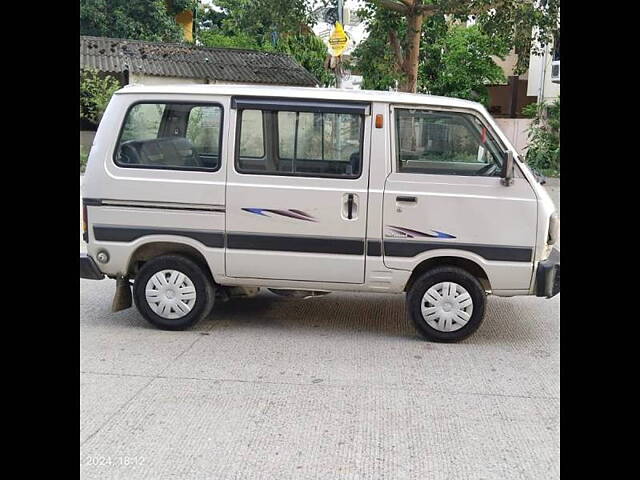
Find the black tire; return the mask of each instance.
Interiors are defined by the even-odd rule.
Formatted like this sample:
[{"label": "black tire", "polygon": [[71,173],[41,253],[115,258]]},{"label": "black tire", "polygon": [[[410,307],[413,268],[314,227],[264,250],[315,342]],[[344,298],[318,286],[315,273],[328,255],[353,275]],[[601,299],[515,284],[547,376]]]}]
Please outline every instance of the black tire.
[{"label": "black tire", "polygon": [[[211,277],[202,267],[189,258],[181,255],[171,254],[151,259],[144,264],[136,276],[133,287],[134,299],[137,309],[147,321],[158,328],[166,330],[183,330],[191,327],[204,318],[210,313],[213,307],[215,296],[215,290]],[[150,277],[163,270],[175,270],[184,274],[191,280],[196,291],[196,300],[189,313],[180,318],[174,319],[164,318],[153,311],[146,299],[145,290]]]},{"label": "black tire", "polygon": [[[427,340],[438,342],[455,342],[465,339],[478,329],[484,318],[486,303],[486,293],[479,281],[465,270],[455,267],[442,266],[434,268],[423,274],[415,280],[407,293],[407,300],[406,304],[407,312],[418,332]],[[440,331],[429,325],[422,315],[421,306],[423,297],[429,288],[441,282],[454,282],[466,289],[473,302],[473,310],[470,318],[462,328],[454,331]]]}]

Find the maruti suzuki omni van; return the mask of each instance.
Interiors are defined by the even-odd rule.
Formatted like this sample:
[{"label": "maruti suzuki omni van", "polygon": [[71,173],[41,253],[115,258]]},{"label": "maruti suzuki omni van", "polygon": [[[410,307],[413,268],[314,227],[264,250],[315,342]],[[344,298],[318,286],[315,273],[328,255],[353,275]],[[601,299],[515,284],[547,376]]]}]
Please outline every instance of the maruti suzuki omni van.
[{"label": "maruti suzuki omni van", "polygon": [[407,314],[424,338],[435,341],[458,341],[473,333],[483,321],[487,295],[552,297],[560,291],[559,230],[559,218],[552,201],[481,104],[457,99],[393,92],[234,85],[127,86],[115,93],[102,119],[91,150],[82,188],[86,253],[80,255],[80,278],[116,280],[114,311],[131,306],[133,299],[140,313],[156,327],[175,330],[188,328],[209,314],[216,301],[239,295],[252,295],[262,286],[280,294],[307,296],[334,291],[406,293]]}]

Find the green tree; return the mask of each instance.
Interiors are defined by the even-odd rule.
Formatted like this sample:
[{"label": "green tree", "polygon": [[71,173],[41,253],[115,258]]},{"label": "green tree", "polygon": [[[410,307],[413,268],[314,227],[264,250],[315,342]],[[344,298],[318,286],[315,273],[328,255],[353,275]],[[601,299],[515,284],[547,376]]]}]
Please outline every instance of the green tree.
[{"label": "green tree", "polygon": [[200,13],[197,38],[202,45],[212,47],[239,48],[271,52],[282,52],[291,56],[318,79],[323,86],[333,85],[334,76],[324,68],[324,64],[328,54],[327,47],[321,39],[314,35],[310,27],[312,21],[310,3],[304,0],[216,0],[216,4],[223,11],[217,11],[211,8],[201,8]]},{"label": "green tree", "polygon": [[526,158],[527,164],[545,174],[555,176],[560,174],[560,98],[558,97],[554,102],[541,104],[533,104],[526,110],[533,115],[533,120],[528,132],[529,142],[526,154]]},{"label": "green tree", "polygon": [[238,34],[225,34],[216,29],[201,31],[198,35],[199,42],[204,46],[210,47],[235,48],[257,50],[269,50],[273,48],[269,46],[271,45],[261,46],[256,39],[248,35],[240,33]]},{"label": "green tree", "polygon": [[283,36],[279,39],[275,47],[277,51],[289,54],[301,65],[313,75],[317,78],[321,85],[326,86],[332,86],[335,81],[335,77],[330,71],[325,68],[325,61],[328,54],[326,45],[321,39],[313,34],[298,34],[294,35]]},{"label": "green tree", "polygon": [[545,0],[540,2],[517,0],[369,0],[359,13],[373,24],[378,22],[377,29],[385,33],[393,52],[393,60],[391,67],[400,77],[399,90],[409,92],[416,92],[418,88],[418,68],[422,55],[421,49],[424,26],[429,19],[436,16],[448,16],[454,19],[465,21],[470,17],[474,17],[480,26],[480,30],[491,38],[498,38],[515,48],[518,58],[517,72],[524,72],[528,66],[529,52],[537,53],[543,45],[551,41],[553,34],[558,28],[560,0]]},{"label": "green tree", "polygon": [[85,35],[133,39],[151,41],[178,42],[182,40],[182,29],[176,22],[174,17],[176,13],[190,7],[195,6],[195,2],[188,0],[176,0],[169,9],[164,0],[80,0],[80,34]]},{"label": "green tree", "polygon": [[509,48],[506,44],[498,42],[481,32],[479,28],[475,26],[467,27],[453,24],[439,40],[427,46],[425,50],[432,50],[432,54],[427,54],[419,67],[420,76],[418,82],[419,90],[434,94],[454,97],[478,101],[488,105],[489,97],[487,84],[503,83],[506,79],[503,70],[493,61],[492,56],[503,58],[508,53]]},{"label": "green tree", "polygon": [[97,125],[100,121],[113,93],[121,87],[120,82],[114,77],[107,75],[101,75],[97,70],[91,69],[82,69],[80,73],[80,118],[83,118]]},{"label": "green tree", "polygon": [[[462,98],[488,103],[488,83],[498,83],[505,80],[502,70],[493,60],[492,56],[504,57],[508,52],[509,46],[499,38],[491,38],[485,34],[476,26],[466,27],[446,20],[443,15],[431,16],[423,25],[416,91],[433,94]],[[379,15],[371,25],[369,37],[360,44],[354,53],[359,70],[363,75],[363,88],[372,89],[389,89],[402,81],[402,73],[394,63],[396,58],[392,46],[388,41],[388,29],[390,24],[401,34],[403,25],[391,16],[381,19]]]},{"label": "green tree", "polygon": [[223,9],[224,14],[223,27],[224,33],[236,35],[243,34],[253,37],[262,45],[266,43],[276,43],[278,37],[293,34],[312,33],[311,27],[313,23],[312,12],[312,2],[305,0],[215,0],[214,4]]}]

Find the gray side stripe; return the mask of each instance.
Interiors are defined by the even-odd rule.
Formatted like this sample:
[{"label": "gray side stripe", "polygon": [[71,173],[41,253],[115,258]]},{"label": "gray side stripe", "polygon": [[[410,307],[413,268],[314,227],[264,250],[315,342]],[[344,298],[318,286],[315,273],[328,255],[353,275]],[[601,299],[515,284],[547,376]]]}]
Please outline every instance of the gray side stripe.
[{"label": "gray side stripe", "polygon": [[144,236],[155,235],[172,235],[188,237],[198,241],[206,246],[214,248],[224,248],[224,234],[220,231],[205,231],[185,229],[160,228],[119,226],[109,225],[93,225],[94,238],[99,241],[124,242],[130,242]]},{"label": "gray side stripe", "polygon": [[[260,234],[232,233],[226,234],[227,248],[242,250],[262,250],[333,254],[364,255],[364,238],[315,237],[311,236],[284,236]],[[439,249],[454,249],[472,252],[488,260],[498,261],[531,262],[533,249],[529,247],[483,245],[440,242],[430,242],[395,240],[384,240],[382,252],[379,241],[371,240],[367,244],[368,256],[379,256],[383,254],[388,257],[413,257],[424,251]],[[144,236],[153,235],[173,235],[191,238],[213,248],[223,248],[225,244],[225,234],[221,231],[119,226],[111,225],[93,225],[94,238],[99,241],[130,242]]]},{"label": "gray side stripe", "polygon": [[396,257],[413,257],[425,251],[437,249],[454,249],[468,251],[476,254],[488,260],[501,261],[526,262],[531,262],[533,251],[532,247],[506,246],[453,243],[443,242],[431,242],[395,240],[386,240],[385,238],[383,249],[385,256]]},{"label": "gray side stripe", "polygon": [[110,200],[104,199],[95,199],[88,198],[83,199],[83,203],[88,206],[112,206],[132,208],[143,208],[169,210],[198,211],[206,211],[220,213],[225,213],[225,205],[186,204],[171,202],[133,201]]}]

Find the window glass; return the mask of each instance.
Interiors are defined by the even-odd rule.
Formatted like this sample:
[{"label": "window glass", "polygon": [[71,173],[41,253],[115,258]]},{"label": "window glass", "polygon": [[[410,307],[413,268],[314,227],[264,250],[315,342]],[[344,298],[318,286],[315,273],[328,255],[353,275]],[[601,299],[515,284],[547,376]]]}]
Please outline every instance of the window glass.
[{"label": "window glass", "polygon": [[266,111],[262,113],[271,127],[266,129],[274,139],[273,143],[277,145],[277,151],[267,156],[260,162],[252,162],[246,153],[249,142],[254,135],[252,126],[244,121],[244,116],[252,110],[245,110],[241,124],[241,138],[238,163],[239,171],[249,173],[331,176],[355,178],[360,176],[362,161],[362,139],[363,119],[362,115],[348,114],[277,111]]},{"label": "window glass", "polygon": [[240,142],[240,157],[264,158],[264,148],[263,121],[262,112],[258,110],[246,110],[242,112],[242,124]]},{"label": "window glass", "polygon": [[126,167],[191,170],[216,170],[219,166],[222,112],[221,107],[213,105],[201,105],[170,103],[141,103],[133,106],[129,111],[125,120],[115,156],[115,160],[118,165]]},{"label": "window glass", "polygon": [[145,140],[157,138],[160,125],[165,108],[165,104],[136,104],[129,112],[123,130],[121,138],[121,142],[133,140]]},{"label": "window glass", "polygon": [[398,169],[401,172],[450,175],[459,175],[500,176],[502,171],[502,158],[499,150],[480,121],[473,115],[461,113],[418,110],[396,109],[396,146]]},{"label": "window glass", "polygon": [[203,106],[195,106],[190,111],[188,120],[186,136],[196,148],[200,154],[219,155],[218,149],[220,145],[221,110],[219,107]]}]

